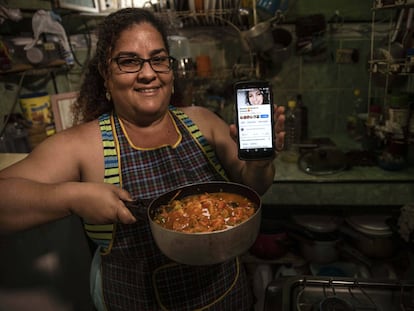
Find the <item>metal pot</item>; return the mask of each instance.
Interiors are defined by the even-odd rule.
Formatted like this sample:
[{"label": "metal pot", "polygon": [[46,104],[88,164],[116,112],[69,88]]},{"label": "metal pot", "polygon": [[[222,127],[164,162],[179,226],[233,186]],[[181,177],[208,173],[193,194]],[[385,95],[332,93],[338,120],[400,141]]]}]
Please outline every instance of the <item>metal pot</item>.
[{"label": "metal pot", "polygon": [[357,249],[366,256],[372,258],[387,258],[391,256],[395,253],[397,244],[392,232],[391,228],[387,225],[386,220],[390,217],[385,215],[355,215],[344,218],[348,226],[341,226],[340,228],[341,232],[349,236]]},{"label": "metal pot", "polygon": [[277,20],[278,17],[274,17],[269,20],[264,22],[262,22],[257,24],[248,30],[241,32],[241,40],[244,47],[248,47],[251,51],[256,52],[265,52],[270,50],[274,45],[272,30],[272,23]]},{"label": "metal pot", "polygon": [[301,250],[304,258],[310,262],[320,264],[326,264],[334,262],[338,260],[339,256],[339,249],[341,241],[340,239],[335,239],[333,240],[325,240],[327,241],[319,240],[302,240],[301,245]]},{"label": "metal pot", "polygon": [[[261,220],[261,200],[259,195],[249,187],[239,184],[227,182],[204,182],[185,186],[175,189],[164,194],[152,201],[147,210],[147,214],[149,219],[153,237],[157,245],[164,254],[171,259],[182,264],[193,265],[209,265],[223,262],[240,255],[247,251],[254,243],[259,233]],[[226,192],[239,194],[249,199],[256,204],[257,209],[254,215],[246,221],[229,229],[205,233],[186,233],[170,230],[162,227],[153,221],[155,215],[159,207],[168,203],[173,199],[179,199],[190,195],[216,192]]]},{"label": "metal pot", "polygon": [[294,224],[289,225],[291,231],[290,234],[299,241],[301,252],[304,258],[310,262],[320,264],[327,264],[336,261],[339,257],[340,249],[342,242],[336,232],[337,228],[342,222],[341,218],[331,215],[295,215],[293,218]]},{"label": "metal pot", "polygon": [[264,53],[265,57],[271,60],[274,64],[278,64],[283,62],[287,60],[291,56],[292,52],[293,40],[293,36],[291,32],[285,28],[277,27],[272,30],[272,35],[274,44],[272,48],[268,51]]},{"label": "metal pot", "polygon": [[331,147],[319,147],[307,152],[303,153],[300,157],[298,161],[299,168],[306,173],[313,175],[327,175],[336,173],[345,170],[347,167],[347,160],[345,155],[342,151],[337,148]]}]

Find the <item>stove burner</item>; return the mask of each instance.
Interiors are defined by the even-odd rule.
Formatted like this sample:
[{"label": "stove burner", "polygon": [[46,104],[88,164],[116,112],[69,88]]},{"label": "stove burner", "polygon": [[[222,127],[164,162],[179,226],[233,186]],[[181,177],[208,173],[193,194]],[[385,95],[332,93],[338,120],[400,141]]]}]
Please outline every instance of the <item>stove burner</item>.
[{"label": "stove burner", "polygon": [[349,302],[348,301],[343,299],[336,296],[325,297],[322,301],[319,302],[319,307],[314,311],[354,311],[355,309],[353,305]]}]

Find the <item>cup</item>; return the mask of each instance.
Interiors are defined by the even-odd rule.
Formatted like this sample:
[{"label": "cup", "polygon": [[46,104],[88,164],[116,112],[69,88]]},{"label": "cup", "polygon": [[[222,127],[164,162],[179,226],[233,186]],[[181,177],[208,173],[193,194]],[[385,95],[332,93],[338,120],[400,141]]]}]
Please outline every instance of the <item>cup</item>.
[{"label": "cup", "polygon": [[211,76],[212,71],[211,64],[211,60],[209,56],[207,55],[198,55],[196,58],[197,76],[202,77],[207,77]]},{"label": "cup", "polygon": [[204,11],[204,0],[194,0],[194,4],[195,10],[196,12],[200,13]]}]

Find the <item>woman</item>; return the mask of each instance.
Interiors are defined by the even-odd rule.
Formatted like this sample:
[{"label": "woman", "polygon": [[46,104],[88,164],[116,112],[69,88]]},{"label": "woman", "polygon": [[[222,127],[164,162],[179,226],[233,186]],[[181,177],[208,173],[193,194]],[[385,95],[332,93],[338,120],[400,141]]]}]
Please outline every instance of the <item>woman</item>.
[{"label": "woman", "polygon": [[[274,175],[273,161],[257,161],[243,162],[237,159],[234,124],[230,127],[213,113],[201,107],[186,107],[179,110],[169,105],[173,86],[172,59],[169,55],[166,34],[161,23],[147,10],[127,8],[113,13],[105,19],[99,31],[96,51],[84,80],[76,108],[82,123],[45,140],[25,159],[0,173],[0,193],[1,197],[0,228],[4,231],[21,230],[56,220],[74,213],[83,219],[87,233],[98,246],[91,269],[91,294],[98,310],[251,310],[252,297],[244,272],[237,259],[207,267],[194,267],[173,263],[160,252],[153,241],[148,222],[135,217],[125,206],[123,201],[137,199],[147,202],[163,193],[179,186],[195,182],[214,180],[230,180],[248,185],[263,194],[272,183]],[[283,107],[276,111],[278,122],[276,127],[278,147],[283,144]]]},{"label": "woman", "polygon": [[262,89],[256,88],[254,89],[252,89],[248,90],[246,96],[248,106],[249,105],[260,105],[268,103],[267,101],[266,103],[267,98],[266,95]]}]

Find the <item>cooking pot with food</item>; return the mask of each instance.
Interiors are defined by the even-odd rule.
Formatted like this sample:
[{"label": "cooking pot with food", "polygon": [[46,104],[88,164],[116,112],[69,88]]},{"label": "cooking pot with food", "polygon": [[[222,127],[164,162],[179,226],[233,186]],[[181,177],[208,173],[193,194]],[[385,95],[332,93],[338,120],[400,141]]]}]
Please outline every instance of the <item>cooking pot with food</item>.
[{"label": "cooking pot with food", "polygon": [[[225,182],[204,182],[185,186],[175,189],[164,194],[152,201],[147,210],[147,215],[149,219],[153,237],[157,245],[164,254],[171,259],[182,264],[193,265],[208,265],[220,263],[240,255],[247,251],[254,243],[259,233],[261,220],[261,200],[259,195],[252,189],[246,186],[235,183]],[[198,194],[211,194],[213,193],[228,193],[240,195],[254,204],[255,208],[254,213],[245,221],[218,231],[189,233],[165,228],[155,221],[160,209],[174,201]]]}]

